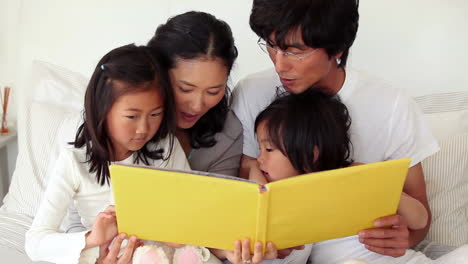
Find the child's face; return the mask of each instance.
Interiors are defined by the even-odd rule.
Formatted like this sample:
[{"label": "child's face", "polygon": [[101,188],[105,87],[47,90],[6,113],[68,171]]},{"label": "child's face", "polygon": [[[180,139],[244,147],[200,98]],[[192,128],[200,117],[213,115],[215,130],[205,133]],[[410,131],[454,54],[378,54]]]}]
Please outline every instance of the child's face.
[{"label": "child's face", "polygon": [[121,95],[114,103],[107,115],[106,125],[116,154],[116,160],[123,160],[132,154],[132,152],[139,150],[153,137],[158,130],[163,119],[163,111],[164,107],[162,97],[158,89],[152,88],[146,91],[133,92]]},{"label": "child's face", "polygon": [[261,122],[257,129],[257,138],[260,148],[260,154],[257,159],[260,165],[260,169],[268,182],[276,181],[282,179],[290,177],[299,175],[299,173],[292,165],[290,161],[281,151],[271,144],[267,130],[265,126],[265,122]]}]

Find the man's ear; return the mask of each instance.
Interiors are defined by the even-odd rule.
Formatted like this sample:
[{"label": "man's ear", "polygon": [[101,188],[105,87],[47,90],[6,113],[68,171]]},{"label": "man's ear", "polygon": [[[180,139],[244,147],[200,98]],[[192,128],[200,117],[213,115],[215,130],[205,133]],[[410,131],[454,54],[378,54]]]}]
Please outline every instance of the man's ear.
[{"label": "man's ear", "polygon": [[341,59],[342,55],[343,55],[343,51],[341,52],[338,53],[338,54],[334,56],[336,60],[337,59]]},{"label": "man's ear", "polygon": [[340,51],[337,55],[333,56],[333,58],[336,62],[338,66],[341,62],[341,57],[343,54],[343,50],[341,53]]}]

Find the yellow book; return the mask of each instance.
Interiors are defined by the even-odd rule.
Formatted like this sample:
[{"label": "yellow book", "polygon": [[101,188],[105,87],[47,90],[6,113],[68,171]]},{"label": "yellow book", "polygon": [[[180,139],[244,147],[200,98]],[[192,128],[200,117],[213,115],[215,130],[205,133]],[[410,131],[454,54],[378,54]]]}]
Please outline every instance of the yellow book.
[{"label": "yellow book", "polygon": [[234,241],[248,238],[252,241],[272,242],[280,249],[341,237],[356,235],[360,230],[373,227],[373,220],[396,212],[411,159],[400,159],[302,175],[281,180],[262,185],[233,177],[195,172],[188,172],[120,165],[111,165],[110,170],[119,232],[135,235],[141,239],[161,241],[233,250]]}]

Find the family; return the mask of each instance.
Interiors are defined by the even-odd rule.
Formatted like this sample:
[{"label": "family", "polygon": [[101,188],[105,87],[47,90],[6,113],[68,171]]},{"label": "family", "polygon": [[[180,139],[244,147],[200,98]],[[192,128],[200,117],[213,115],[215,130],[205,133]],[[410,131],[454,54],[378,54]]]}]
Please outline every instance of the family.
[{"label": "family", "polygon": [[[228,78],[238,55],[230,25],[208,13],[192,11],[177,15],[157,27],[155,34],[145,46],[128,45],[116,48],[104,55],[96,66],[87,87],[84,101],[83,122],[76,132],[75,140],[60,152],[43,200],[26,238],[26,252],[32,260],[59,263],[176,263],[184,264],[249,263],[343,263],[354,259],[354,263],[461,263],[468,255],[468,246],[454,248],[425,241],[431,218],[421,161],[438,151],[438,146],[415,103],[401,91],[372,76],[346,67],[347,59],[358,30],[359,0],[254,0],[250,17],[250,27],[259,36],[258,45],[272,61],[274,68],[250,75],[239,82],[231,94]],[[271,242],[266,245],[246,239],[235,241],[233,251],[154,241],[144,241],[118,233],[108,167],[111,163],[138,164],[156,167],[211,172],[245,178],[261,183],[269,182],[308,173],[405,157],[412,159],[397,214],[376,219],[375,228],[360,231],[358,235],[279,250]],[[58,231],[65,217],[81,228],[65,233]],[[254,243],[254,252],[250,251],[250,243]]]}]

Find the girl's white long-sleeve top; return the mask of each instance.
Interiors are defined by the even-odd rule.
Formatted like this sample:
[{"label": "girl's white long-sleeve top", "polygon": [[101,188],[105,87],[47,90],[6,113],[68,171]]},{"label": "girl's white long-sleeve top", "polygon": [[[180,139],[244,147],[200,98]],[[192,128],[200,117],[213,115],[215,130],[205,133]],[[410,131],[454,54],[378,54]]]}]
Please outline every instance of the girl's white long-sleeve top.
[{"label": "girl's white long-sleeve top", "polygon": [[[83,250],[85,246],[85,235],[91,228],[98,213],[104,211],[108,205],[113,204],[113,196],[110,186],[106,184],[102,186],[98,184],[94,173],[90,173],[84,148],[78,149],[71,146],[62,150],[57,160],[41,203],[30,229],[26,234],[25,248],[28,255],[33,261],[46,261],[54,263],[64,263],[68,264],[79,263],[95,263],[99,252],[98,248]],[[179,143],[176,138],[171,156],[166,160],[153,160],[150,166],[186,170],[190,170],[187,160]],[[82,223],[87,230],[76,233],[65,233],[59,229],[72,201],[81,218]],[[133,164],[133,155],[118,163]],[[159,144],[168,150],[168,141],[164,141]]]}]

